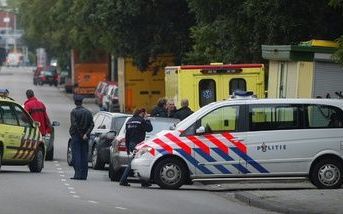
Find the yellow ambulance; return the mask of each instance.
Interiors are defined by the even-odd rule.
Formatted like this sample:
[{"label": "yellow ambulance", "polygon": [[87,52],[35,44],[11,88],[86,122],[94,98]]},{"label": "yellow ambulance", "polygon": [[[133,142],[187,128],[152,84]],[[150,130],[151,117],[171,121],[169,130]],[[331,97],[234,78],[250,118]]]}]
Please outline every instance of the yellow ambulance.
[{"label": "yellow ambulance", "polygon": [[39,130],[39,123],[33,121],[29,114],[20,105],[10,98],[6,96],[9,93],[0,89],[0,169],[2,165],[28,165],[31,172],[40,172],[44,166],[45,146]]},{"label": "yellow ambulance", "polygon": [[194,111],[208,104],[213,102],[227,99],[232,95],[235,90],[239,89],[245,91],[251,91],[259,98],[265,98],[264,69],[263,64],[217,64],[202,65],[167,66],[165,69],[165,88],[166,98],[174,100],[175,104],[179,109],[181,100],[185,98],[189,100],[189,107]]}]

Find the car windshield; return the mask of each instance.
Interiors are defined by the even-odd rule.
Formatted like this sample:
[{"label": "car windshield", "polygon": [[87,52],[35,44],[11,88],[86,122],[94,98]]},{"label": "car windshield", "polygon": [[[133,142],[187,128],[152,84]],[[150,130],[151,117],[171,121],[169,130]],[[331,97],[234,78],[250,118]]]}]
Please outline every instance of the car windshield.
[{"label": "car windshield", "polygon": [[180,121],[176,120],[163,120],[151,119],[151,123],[153,127],[153,130],[150,132],[146,134],[150,136],[154,135],[163,130],[170,130],[170,127]]}]

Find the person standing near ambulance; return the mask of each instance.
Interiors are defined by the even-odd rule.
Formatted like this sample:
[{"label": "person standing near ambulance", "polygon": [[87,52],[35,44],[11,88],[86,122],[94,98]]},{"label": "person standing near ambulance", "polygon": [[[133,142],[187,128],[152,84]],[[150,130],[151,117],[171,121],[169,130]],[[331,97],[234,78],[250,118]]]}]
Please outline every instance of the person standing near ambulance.
[{"label": "person standing near ambulance", "polygon": [[80,180],[86,180],[88,175],[88,152],[89,146],[88,141],[90,134],[94,127],[93,117],[91,112],[87,109],[82,106],[83,97],[78,95],[74,96],[74,102],[76,106],[71,112],[70,115],[71,124],[69,132],[71,136],[72,161],[75,174],[71,179]]},{"label": "person standing near ambulance", "polygon": [[50,120],[47,114],[46,108],[44,104],[39,100],[35,97],[33,90],[29,89],[26,91],[26,95],[27,99],[24,103],[24,108],[31,116],[33,120],[38,122],[40,123],[39,128],[40,131],[43,137],[44,137],[51,133],[51,129],[52,131]]}]

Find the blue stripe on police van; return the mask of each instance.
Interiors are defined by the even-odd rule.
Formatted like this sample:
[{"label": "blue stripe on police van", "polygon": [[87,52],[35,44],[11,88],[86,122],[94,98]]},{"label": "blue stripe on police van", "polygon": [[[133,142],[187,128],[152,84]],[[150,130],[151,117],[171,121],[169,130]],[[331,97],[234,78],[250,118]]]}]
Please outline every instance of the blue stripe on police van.
[{"label": "blue stripe on police van", "polygon": [[184,150],[180,149],[175,149],[175,151],[176,151],[181,155],[189,162],[202,172],[205,174],[212,174],[214,173],[207,168],[205,166],[199,165],[199,162],[190,155],[185,152]]},{"label": "blue stripe on police van", "polygon": [[[219,155],[226,161],[234,161],[234,159],[222,151],[221,149],[217,148],[210,148],[214,151]],[[242,173],[247,174],[245,173],[250,173],[250,171],[242,165],[240,164],[232,164],[233,168],[234,167]]]},{"label": "blue stripe on police van", "polygon": [[[209,162],[217,162],[214,158],[207,154],[201,149],[197,148],[193,149],[202,157],[205,159]],[[222,165],[218,164],[214,165],[214,167],[218,169],[221,173],[226,174],[232,174],[231,172]]]},{"label": "blue stripe on police van", "polygon": [[163,155],[167,155],[170,153],[168,152],[164,149],[157,149],[157,151]]},{"label": "blue stripe on police van", "polygon": [[234,147],[230,147],[231,150],[244,159],[247,163],[251,165],[260,172],[263,173],[268,173],[270,172],[261,165],[251,158],[251,157],[244,153],[239,150],[238,148]]}]

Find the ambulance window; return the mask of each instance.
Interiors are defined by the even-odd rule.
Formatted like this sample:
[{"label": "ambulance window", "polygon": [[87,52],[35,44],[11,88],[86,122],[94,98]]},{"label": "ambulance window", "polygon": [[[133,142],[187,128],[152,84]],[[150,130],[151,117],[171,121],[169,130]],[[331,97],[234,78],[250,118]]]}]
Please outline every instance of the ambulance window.
[{"label": "ambulance window", "polygon": [[287,129],[294,129],[300,127],[299,118],[299,111],[297,106],[279,105],[269,105],[267,106],[250,106],[249,113],[249,123],[250,131],[276,130]]},{"label": "ambulance window", "polygon": [[228,131],[237,131],[238,127],[239,106],[226,106],[217,109],[211,112],[202,118],[200,124],[202,126],[205,128],[205,133],[214,133]]},{"label": "ambulance window", "polygon": [[15,115],[10,106],[11,105],[5,104],[1,104],[0,108],[1,108],[0,112],[2,112],[2,115],[3,123],[9,125],[18,125],[18,122]]},{"label": "ambulance window", "polygon": [[214,80],[212,79],[204,79],[199,81],[199,106],[202,107],[206,105],[215,101],[216,101],[216,84]]},{"label": "ambulance window", "polygon": [[31,121],[30,117],[20,108],[21,107],[15,106],[15,112],[17,116],[19,123],[19,125],[25,127],[25,126],[29,126],[31,125]]},{"label": "ambulance window", "polygon": [[232,95],[234,91],[238,89],[244,91],[246,91],[246,81],[244,79],[240,78],[233,78],[235,79],[231,79],[229,83],[229,94]]},{"label": "ambulance window", "polygon": [[308,128],[342,128],[343,126],[343,114],[342,110],[336,107],[323,105],[309,105],[308,107],[307,105],[307,110]]}]

